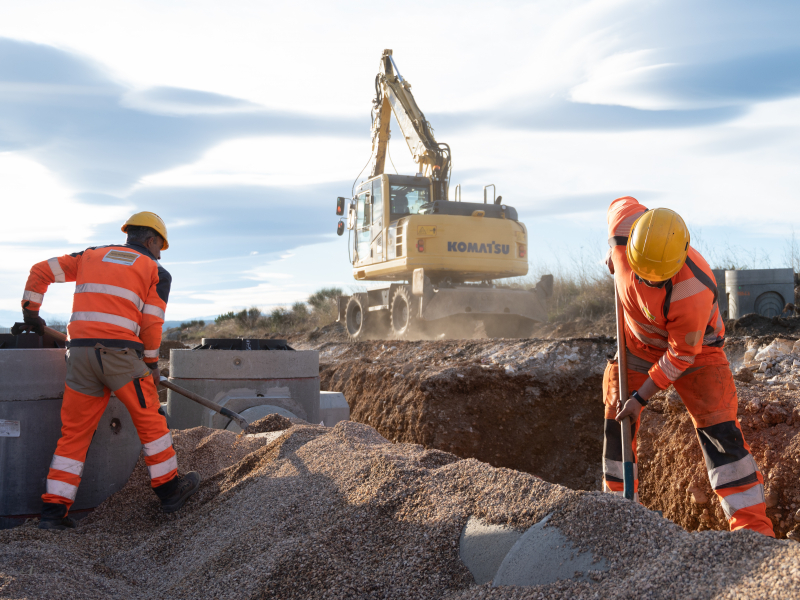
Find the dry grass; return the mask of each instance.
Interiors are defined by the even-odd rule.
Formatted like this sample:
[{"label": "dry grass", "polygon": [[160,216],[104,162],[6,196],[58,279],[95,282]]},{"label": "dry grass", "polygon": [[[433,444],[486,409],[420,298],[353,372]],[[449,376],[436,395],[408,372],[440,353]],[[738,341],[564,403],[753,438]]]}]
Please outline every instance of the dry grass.
[{"label": "dry grass", "polygon": [[529,289],[537,283],[544,274],[553,274],[553,293],[548,304],[548,321],[556,323],[584,319],[595,321],[615,311],[613,279],[603,261],[603,253],[600,249],[580,247],[570,255],[558,255],[549,263],[532,264],[527,277],[506,280],[509,287]]},{"label": "dry grass", "polygon": [[269,338],[278,333],[289,331],[298,332],[307,331],[333,323],[337,315],[336,298],[344,293],[340,288],[322,288],[310,296],[306,302],[296,302],[290,307],[277,307],[267,314],[263,313],[257,306],[237,312],[232,312],[221,315],[212,323],[207,324],[201,321],[186,322],[178,328],[167,330],[165,338],[183,341],[196,341],[202,338]]}]

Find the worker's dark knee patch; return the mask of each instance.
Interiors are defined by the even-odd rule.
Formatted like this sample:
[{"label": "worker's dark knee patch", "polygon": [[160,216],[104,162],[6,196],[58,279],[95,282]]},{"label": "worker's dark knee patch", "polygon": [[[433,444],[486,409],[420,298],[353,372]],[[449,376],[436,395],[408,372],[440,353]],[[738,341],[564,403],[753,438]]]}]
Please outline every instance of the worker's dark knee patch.
[{"label": "worker's dark knee patch", "polygon": [[745,447],[744,440],[741,430],[737,427],[735,421],[727,421],[707,427],[698,428],[697,433],[704,456],[712,487],[716,490],[744,485],[757,482],[757,468],[754,460]]},{"label": "worker's dark knee patch", "polygon": [[739,460],[750,454],[745,448],[742,433],[733,420],[706,427],[696,429],[708,470],[729,464]]},{"label": "worker's dark knee patch", "polygon": [[[603,457],[610,460],[623,461],[622,453],[621,424],[613,419],[605,419],[604,424],[604,440]],[[631,439],[634,439],[636,434],[636,422],[631,422]]]}]

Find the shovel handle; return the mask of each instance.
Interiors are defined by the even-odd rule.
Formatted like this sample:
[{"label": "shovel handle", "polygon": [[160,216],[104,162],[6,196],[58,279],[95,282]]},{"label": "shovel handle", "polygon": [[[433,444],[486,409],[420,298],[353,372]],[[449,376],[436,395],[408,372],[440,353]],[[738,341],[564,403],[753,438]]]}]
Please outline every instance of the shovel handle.
[{"label": "shovel handle", "polygon": [[[238,414],[195,393],[162,379],[159,384],[167,388],[188,398],[214,411],[235,421],[244,430],[249,426],[248,422]],[[62,342],[66,342],[67,338],[66,334],[60,332],[52,328],[45,326],[44,328],[45,332],[55,339]]]},{"label": "shovel handle", "polygon": [[67,342],[67,335],[50,327],[45,326],[44,331],[54,339],[61,342]]},{"label": "shovel handle", "polygon": [[236,421],[243,431],[249,426],[248,422],[238,414],[191,391],[174,384],[174,383],[161,379],[160,385],[186,397],[224,416]]},{"label": "shovel handle", "polygon": [[[620,401],[623,405],[629,396],[627,373],[627,352],[625,340],[623,320],[624,312],[619,293],[615,276],[616,328],[618,352],[619,384]],[[624,498],[634,500],[634,467],[632,447],[631,418],[626,416],[621,423],[621,433],[623,472]]]}]

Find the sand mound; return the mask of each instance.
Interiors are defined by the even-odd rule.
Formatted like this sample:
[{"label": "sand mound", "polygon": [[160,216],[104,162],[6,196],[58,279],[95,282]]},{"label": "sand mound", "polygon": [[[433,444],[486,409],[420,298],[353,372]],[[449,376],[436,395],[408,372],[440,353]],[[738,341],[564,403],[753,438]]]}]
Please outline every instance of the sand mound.
[{"label": "sand mound", "polygon": [[[181,468],[199,470],[204,476],[202,488],[178,514],[160,514],[140,463],[127,487],[103,504],[73,532],[61,533],[37,530],[32,522],[14,530],[0,531],[0,591],[5,598],[285,598],[673,598],[680,597],[793,598],[800,581],[800,545],[768,539],[750,532],[691,534],[642,507],[609,495],[573,491],[532,476],[410,444],[391,444],[370,427],[348,421],[331,428],[297,425],[271,441],[258,435],[237,440],[233,433],[198,428],[174,434]],[[551,522],[579,548],[588,548],[611,567],[608,572],[594,572],[587,581],[563,581],[535,588],[496,588],[477,586],[459,558],[459,534],[471,514],[487,522],[524,529],[552,513]]]}]

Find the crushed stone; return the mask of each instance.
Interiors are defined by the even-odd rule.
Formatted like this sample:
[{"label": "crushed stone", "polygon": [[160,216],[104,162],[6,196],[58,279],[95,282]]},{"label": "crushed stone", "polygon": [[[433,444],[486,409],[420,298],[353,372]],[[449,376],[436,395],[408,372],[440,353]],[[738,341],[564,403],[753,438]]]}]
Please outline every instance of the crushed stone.
[{"label": "crushed stone", "polygon": [[[641,506],[609,495],[571,490],[527,474],[411,444],[392,444],[367,425],[344,421],[333,428],[297,424],[273,441],[200,428],[175,433],[174,440],[182,470],[197,469],[205,477],[200,489],[177,514],[160,514],[141,460],[127,486],[104,503],[71,532],[40,531],[32,521],[14,530],[0,531],[0,596],[12,598],[250,599],[263,598],[445,598],[450,599],[575,598],[795,598],[800,581],[800,545],[747,532],[688,532]],[[469,516],[523,530],[552,512],[551,522],[581,550],[589,550],[610,564],[609,572],[593,572],[588,581],[566,581],[530,588],[477,586],[458,557],[458,537]]]},{"label": "crushed stone", "polygon": [[282,415],[275,413],[266,416],[249,424],[244,433],[247,434],[253,434],[286,430],[292,426],[292,421],[288,418]]}]

